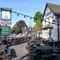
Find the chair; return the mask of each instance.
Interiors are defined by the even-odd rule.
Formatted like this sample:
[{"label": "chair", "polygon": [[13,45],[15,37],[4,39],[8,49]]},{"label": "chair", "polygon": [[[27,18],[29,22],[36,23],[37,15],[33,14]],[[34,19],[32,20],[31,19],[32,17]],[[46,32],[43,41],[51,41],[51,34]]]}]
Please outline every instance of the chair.
[{"label": "chair", "polygon": [[55,53],[49,53],[49,56],[48,56],[50,60],[55,60],[55,57],[58,55]]},{"label": "chair", "polygon": [[35,60],[37,59],[37,55],[34,51],[34,53],[31,53],[31,55],[33,58]]},{"label": "chair", "polygon": [[54,53],[58,53],[59,51],[59,49],[55,47],[54,46],[52,50]]},{"label": "chair", "polygon": [[48,55],[47,54],[43,54],[42,57],[43,58],[46,60],[48,60]]}]

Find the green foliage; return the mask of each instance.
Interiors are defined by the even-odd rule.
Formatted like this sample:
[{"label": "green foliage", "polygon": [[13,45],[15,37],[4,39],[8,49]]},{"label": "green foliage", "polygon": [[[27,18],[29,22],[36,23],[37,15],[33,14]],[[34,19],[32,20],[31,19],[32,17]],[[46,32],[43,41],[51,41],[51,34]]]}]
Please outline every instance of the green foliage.
[{"label": "green foliage", "polygon": [[42,17],[42,13],[38,11],[38,12],[35,13],[34,18],[34,22],[36,23],[34,27],[32,28],[35,30],[41,28],[42,28],[42,21],[41,23]]},{"label": "green foliage", "polygon": [[26,21],[20,20],[14,25],[14,26],[11,30],[12,35],[13,33],[17,34],[22,33],[22,27],[23,27],[27,26],[25,22]]},{"label": "green foliage", "polygon": [[19,34],[20,33],[20,29],[17,23],[16,23],[12,29],[11,28],[11,33]]},{"label": "green foliage", "polygon": [[40,20],[37,20],[37,21],[34,27],[33,28],[34,30],[42,28],[42,24]]},{"label": "green foliage", "polygon": [[34,21],[36,24],[37,20],[42,20],[42,13],[40,13],[39,11],[35,13],[34,17]]}]

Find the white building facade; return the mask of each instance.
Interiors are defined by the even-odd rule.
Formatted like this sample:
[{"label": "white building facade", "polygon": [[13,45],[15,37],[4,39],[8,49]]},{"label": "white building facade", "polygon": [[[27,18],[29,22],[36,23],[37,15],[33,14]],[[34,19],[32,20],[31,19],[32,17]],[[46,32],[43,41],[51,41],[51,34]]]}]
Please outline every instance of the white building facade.
[{"label": "white building facade", "polygon": [[[60,13],[60,5],[52,4],[51,3],[47,3],[44,11],[43,18],[42,22],[43,28],[47,25],[49,24],[54,28],[52,29],[51,30],[51,36],[53,39],[53,40],[57,41],[58,39],[58,35],[57,22],[57,18],[59,18],[60,16],[59,12]],[[42,37],[48,39],[49,37],[49,29],[43,29],[42,32]],[[58,7],[59,9],[57,9]],[[54,23],[54,24],[53,25],[53,23]]]}]

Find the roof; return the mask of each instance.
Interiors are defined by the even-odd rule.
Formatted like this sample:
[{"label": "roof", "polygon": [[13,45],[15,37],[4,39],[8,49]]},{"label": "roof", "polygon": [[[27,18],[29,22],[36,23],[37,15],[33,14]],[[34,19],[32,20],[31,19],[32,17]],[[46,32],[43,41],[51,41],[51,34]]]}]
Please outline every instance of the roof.
[{"label": "roof", "polygon": [[60,5],[49,3],[47,3],[47,4],[54,13],[56,15],[60,15]]},{"label": "roof", "polygon": [[43,18],[45,14],[47,6],[49,7],[54,14],[55,15],[59,17],[60,17],[60,5],[55,4],[51,3],[46,3],[45,9],[43,15],[42,20],[43,22]]}]

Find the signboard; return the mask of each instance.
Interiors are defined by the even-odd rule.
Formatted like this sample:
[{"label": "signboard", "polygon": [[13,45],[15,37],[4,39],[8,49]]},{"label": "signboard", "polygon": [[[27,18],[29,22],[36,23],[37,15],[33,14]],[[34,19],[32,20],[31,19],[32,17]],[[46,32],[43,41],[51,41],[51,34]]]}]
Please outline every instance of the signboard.
[{"label": "signboard", "polygon": [[1,35],[5,36],[9,36],[10,34],[10,30],[11,30],[10,26],[1,26],[2,29],[1,34]]},{"label": "signboard", "polygon": [[0,21],[0,24],[7,25],[11,25],[13,23],[9,21]]},{"label": "signboard", "polygon": [[11,13],[12,9],[8,8],[1,8],[1,20],[2,20],[6,21],[4,20],[9,21],[11,20],[11,16],[12,14]]}]

